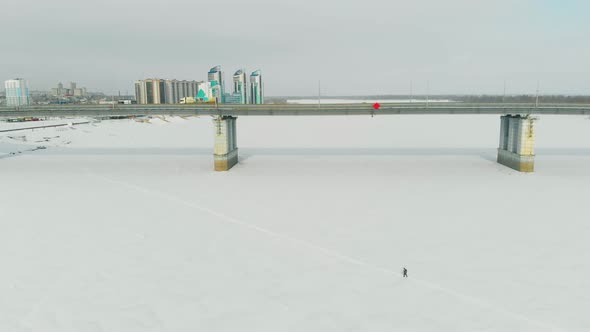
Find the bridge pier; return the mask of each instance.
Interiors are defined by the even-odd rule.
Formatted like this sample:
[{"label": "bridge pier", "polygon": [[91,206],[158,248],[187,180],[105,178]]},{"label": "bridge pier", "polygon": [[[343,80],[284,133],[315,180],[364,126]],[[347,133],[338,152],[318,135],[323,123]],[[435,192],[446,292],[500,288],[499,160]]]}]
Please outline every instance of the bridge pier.
[{"label": "bridge pier", "polygon": [[238,163],[238,154],[236,130],[236,117],[228,116],[218,116],[213,120],[215,127],[214,165],[214,171],[227,171]]},{"label": "bridge pier", "polygon": [[515,115],[505,115],[501,117],[500,142],[498,150],[497,162],[501,164],[521,172],[534,172],[534,161],[535,157],[534,150],[535,135],[534,124],[535,119],[529,116]]}]

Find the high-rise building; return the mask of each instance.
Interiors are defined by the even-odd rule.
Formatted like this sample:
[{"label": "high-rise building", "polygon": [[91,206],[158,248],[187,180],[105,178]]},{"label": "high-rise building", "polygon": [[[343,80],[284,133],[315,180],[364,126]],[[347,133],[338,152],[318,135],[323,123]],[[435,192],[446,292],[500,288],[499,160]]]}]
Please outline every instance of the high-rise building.
[{"label": "high-rise building", "polygon": [[68,96],[83,97],[87,95],[87,91],[85,87],[78,88],[76,83],[74,82],[70,82],[70,89],[64,88],[64,86],[62,82],[58,83],[57,87],[51,89],[51,93],[53,96],[60,97]]},{"label": "high-rise building", "polygon": [[135,86],[136,98],[138,104],[161,104],[165,103],[166,99],[165,92],[165,84],[164,80],[158,79],[147,79],[145,80],[140,80],[135,82]]},{"label": "high-rise building", "polygon": [[250,76],[250,104],[264,104],[264,93],[262,76],[260,70],[255,70]]},{"label": "high-rise building", "polygon": [[247,104],[247,87],[246,74],[245,70],[241,69],[237,70],[233,76],[233,95],[237,95],[240,98],[237,103],[242,104]]},{"label": "high-rise building", "polygon": [[7,106],[25,106],[30,104],[30,94],[28,86],[27,81],[21,78],[15,78],[17,79],[9,80],[5,81],[5,85]]},{"label": "high-rise building", "polygon": [[196,98],[197,93],[198,89],[198,82],[194,81],[190,81],[188,85],[187,97],[191,97]]},{"label": "high-rise building", "polygon": [[60,83],[58,83],[57,88],[52,88],[51,91],[52,95],[55,96],[62,96],[66,94],[65,92],[66,92],[63,87],[63,85],[60,81]]},{"label": "high-rise building", "polygon": [[199,82],[195,81],[191,81],[171,79],[161,80],[163,79],[147,79],[145,80],[139,80],[135,82],[135,90],[136,100],[138,104],[173,104],[180,103],[181,99],[188,97],[196,97]]},{"label": "high-rise building", "polygon": [[86,94],[86,88],[77,88],[75,89],[74,89],[72,94],[76,97],[84,97]]},{"label": "high-rise building", "polygon": [[137,104],[147,104],[147,100],[145,98],[145,87],[142,81],[138,80],[134,82],[135,95]]},{"label": "high-rise building", "polygon": [[[160,79],[154,79],[152,80],[153,92],[153,96],[154,104],[161,104],[165,103],[165,88],[164,81]],[[149,94],[148,97],[149,99]]]},{"label": "high-rise building", "polygon": [[178,81],[176,80],[171,80],[167,79],[169,80],[165,80],[165,103],[170,104],[175,103],[175,101],[180,100],[180,99],[177,92],[178,92],[177,85],[178,87]]},{"label": "high-rise building", "polygon": [[223,74],[221,70],[221,66],[212,67],[208,73],[208,80],[211,84],[212,91],[214,96],[218,102],[223,103],[224,93],[225,93],[223,79]]}]

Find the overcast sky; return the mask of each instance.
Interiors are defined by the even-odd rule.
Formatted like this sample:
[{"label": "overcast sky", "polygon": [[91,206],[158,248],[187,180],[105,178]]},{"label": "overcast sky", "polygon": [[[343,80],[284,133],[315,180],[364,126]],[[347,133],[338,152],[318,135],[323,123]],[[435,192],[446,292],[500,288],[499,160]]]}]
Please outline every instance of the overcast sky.
[{"label": "overcast sky", "polygon": [[407,94],[413,81],[414,94],[425,93],[428,80],[431,94],[458,93],[502,93],[505,80],[509,93],[534,93],[539,80],[542,93],[590,94],[590,1],[566,0],[320,0],[285,1],[281,0],[104,0],[100,1],[66,0],[21,0],[3,2],[1,6],[0,80],[24,76],[32,89],[48,89],[60,82],[75,81],[91,90],[133,92],[133,80],[150,77],[205,80],[208,68],[221,64],[228,82],[235,70],[243,66],[249,71],[261,68],[265,81],[266,95],[316,95],[319,79],[324,95]]}]

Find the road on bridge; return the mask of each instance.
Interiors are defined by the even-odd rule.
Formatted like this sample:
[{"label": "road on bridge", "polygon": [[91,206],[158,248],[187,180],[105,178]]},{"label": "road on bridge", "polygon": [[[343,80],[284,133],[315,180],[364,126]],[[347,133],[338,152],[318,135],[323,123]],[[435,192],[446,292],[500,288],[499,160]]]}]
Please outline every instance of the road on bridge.
[{"label": "road on bridge", "polygon": [[218,105],[204,104],[191,104],[187,105],[177,104],[145,105],[46,105],[19,107],[0,107],[0,118],[31,117],[97,117],[120,116],[152,116],[159,115],[196,116],[200,115],[223,116],[312,116],[375,115],[444,114],[491,114],[502,115],[506,114],[539,115],[590,115],[590,104],[544,104],[540,105],[530,104],[499,104],[495,103],[483,104],[455,103],[387,103],[381,104],[379,109],[374,109],[372,103],[360,104],[282,104],[240,105],[222,104]]}]

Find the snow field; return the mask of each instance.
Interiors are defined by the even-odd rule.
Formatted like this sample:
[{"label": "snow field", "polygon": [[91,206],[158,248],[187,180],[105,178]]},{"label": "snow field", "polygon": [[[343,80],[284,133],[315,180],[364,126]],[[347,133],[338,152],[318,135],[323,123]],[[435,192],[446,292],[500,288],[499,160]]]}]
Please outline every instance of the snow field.
[{"label": "snow field", "polygon": [[[588,172],[590,165],[590,121],[582,117],[542,117],[537,128],[537,173],[521,174],[494,163],[499,130],[499,117],[411,116],[403,117],[281,118],[238,118],[239,165],[227,173],[212,172],[212,124],[210,118],[152,120],[150,124],[127,121],[105,122],[72,128],[27,132],[27,142],[1,136],[0,189],[0,251],[4,267],[0,279],[0,329],[4,331],[537,331],[585,331],[590,325],[584,309],[590,304],[586,204],[590,191]],[[60,138],[45,142],[47,149],[13,155],[7,153],[28,149],[36,139],[59,134]],[[409,279],[401,279],[401,266],[409,267]]]}]

